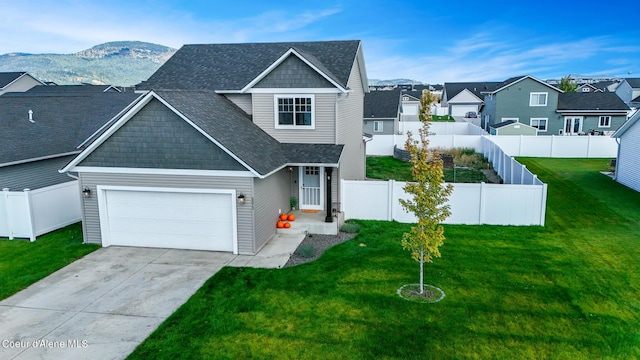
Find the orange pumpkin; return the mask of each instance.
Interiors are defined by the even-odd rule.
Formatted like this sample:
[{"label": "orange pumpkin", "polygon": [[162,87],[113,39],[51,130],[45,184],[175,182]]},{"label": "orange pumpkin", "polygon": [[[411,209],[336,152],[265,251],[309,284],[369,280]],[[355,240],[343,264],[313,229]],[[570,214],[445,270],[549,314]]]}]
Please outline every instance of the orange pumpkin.
[{"label": "orange pumpkin", "polygon": [[293,214],[289,214],[287,218],[289,222],[290,221],[294,221],[295,219],[295,215]]},{"label": "orange pumpkin", "polygon": [[292,225],[288,222],[285,222],[284,224],[284,228],[290,228],[291,226]]},{"label": "orange pumpkin", "polygon": [[280,213],[279,219],[282,221],[286,221],[288,217],[287,218],[287,214],[283,213],[281,215]]},{"label": "orange pumpkin", "polygon": [[285,225],[282,221],[278,221],[276,226],[280,229],[284,227]]}]

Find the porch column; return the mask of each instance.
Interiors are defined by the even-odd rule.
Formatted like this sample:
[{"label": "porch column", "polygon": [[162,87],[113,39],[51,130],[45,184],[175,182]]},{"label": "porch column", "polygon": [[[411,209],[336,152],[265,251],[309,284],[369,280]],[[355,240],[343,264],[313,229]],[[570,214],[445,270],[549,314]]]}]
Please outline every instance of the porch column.
[{"label": "porch column", "polygon": [[326,195],[326,199],[325,203],[326,207],[326,213],[325,222],[329,223],[333,222],[333,218],[331,210],[332,210],[332,194],[331,183],[332,167],[325,167],[326,184],[325,191]]}]

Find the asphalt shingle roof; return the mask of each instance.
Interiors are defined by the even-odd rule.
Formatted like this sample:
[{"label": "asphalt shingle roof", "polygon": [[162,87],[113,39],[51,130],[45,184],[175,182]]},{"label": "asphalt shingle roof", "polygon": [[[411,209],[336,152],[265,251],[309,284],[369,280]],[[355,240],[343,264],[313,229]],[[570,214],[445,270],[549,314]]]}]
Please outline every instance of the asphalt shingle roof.
[{"label": "asphalt shingle roof", "polygon": [[496,129],[512,124],[517,122],[514,120],[507,120],[505,121],[491,125],[489,126],[492,128],[494,128]]},{"label": "asphalt shingle roof", "polygon": [[580,92],[569,92],[565,93],[559,93],[557,111],[568,110],[629,110],[629,108],[615,93],[601,92],[588,92],[584,93]]},{"label": "asphalt shingle roof", "polygon": [[223,96],[211,91],[153,91],[161,98],[167,102],[179,112],[254,170],[263,176],[288,164],[309,164],[313,163],[322,164],[337,164],[342,152],[343,145],[321,144],[282,144],[252,122],[249,116],[234,104]]},{"label": "asphalt shingle roof", "polygon": [[379,118],[397,118],[401,102],[400,97],[401,92],[399,88],[391,90],[382,90],[372,91],[366,94],[364,100],[364,119]]},{"label": "asphalt shingle roof", "polygon": [[480,92],[491,92],[504,85],[505,82],[461,82],[459,83],[445,83],[444,86],[447,96],[447,100],[450,100],[464,90],[467,89],[480,99],[484,99],[484,95]]},{"label": "asphalt shingle roof", "polygon": [[[0,96],[0,151],[0,164],[67,153],[77,151],[77,147],[94,132],[106,123],[137,98],[141,95],[134,93],[100,93],[74,96],[8,96]],[[29,121],[28,111],[33,110],[33,123]]]},{"label": "asphalt shingle roof", "polygon": [[0,89],[4,88],[5,87],[17,79],[21,76],[25,74],[25,72],[0,72]]},{"label": "asphalt shingle roof", "polygon": [[226,90],[240,90],[253,80],[290,49],[292,48],[339,84],[345,88],[360,44],[358,40],[344,41],[298,42],[230,44],[212,44],[184,45],[161,67],[146,81],[138,85],[138,89]]},{"label": "asphalt shingle roof", "polygon": [[626,78],[627,81],[631,87],[635,89],[640,88],[640,78]]}]

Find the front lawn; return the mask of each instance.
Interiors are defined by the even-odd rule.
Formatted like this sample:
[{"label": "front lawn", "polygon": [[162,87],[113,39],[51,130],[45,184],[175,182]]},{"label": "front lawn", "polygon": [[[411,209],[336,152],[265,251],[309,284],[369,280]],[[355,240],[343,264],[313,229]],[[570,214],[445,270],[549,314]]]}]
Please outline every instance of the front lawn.
[{"label": "front lawn", "polygon": [[417,282],[418,266],[400,246],[400,238],[410,225],[392,222],[362,221],[359,235],[354,239],[330,249],[317,261],[295,267],[275,270],[240,268],[225,268],[213,277],[131,355],[131,359],[252,358],[304,359],[549,359],[627,359],[640,357],[640,209],[640,194],[618,184],[597,171],[607,168],[608,160],[540,159],[518,159],[548,184],[547,227],[470,226],[448,225],[441,258],[426,266],[426,282],[444,289],[446,297],[437,304],[414,303],[402,299],[395,292],[402,284]]},{"label": "front lawn", "polygon": [[0,300],[8,297],[76,260],[97,249],[99,245],[89,244],[82,244],[82,233],[81,224],[77,223],[41,236],[34,242],[23,240],[17,240],[0,239]]}]

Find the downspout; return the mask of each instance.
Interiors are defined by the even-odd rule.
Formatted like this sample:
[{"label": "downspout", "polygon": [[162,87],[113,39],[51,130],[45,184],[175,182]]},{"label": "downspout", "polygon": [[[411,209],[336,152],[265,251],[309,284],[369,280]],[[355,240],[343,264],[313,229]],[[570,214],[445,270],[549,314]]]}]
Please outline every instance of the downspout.
[{"label": "downspout", "polygon": [[[335,102],[335,107],[334,114],[335,118],[334,123],[334,144],[337,145],[338,143],[338,103],[343,100],[344,100],[349,97],[350,92],[345,92],[343,93],[338,95]],[[337,198],[340,199],[341,197],[341,189],[339,185],[336,187],[337,191]],[[330,212],[327,212],[327,217],[330,216]],[[339,176],[338,179],[339,181]]]},{"label": "downspout", "polygon": [[616,182],[617,180],[618,174],[618,170],[620,154],[620,138],[616,136],[615,140],[618,145],[617,151],[616,164],[614,171],[614,176],[613,178]]}]

